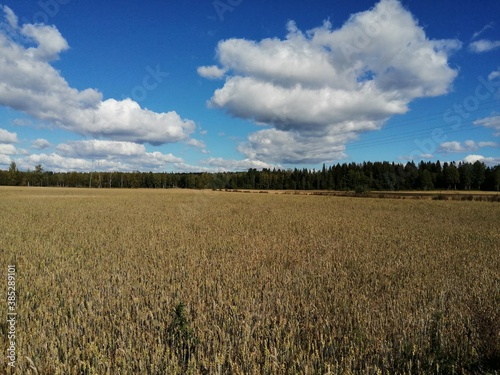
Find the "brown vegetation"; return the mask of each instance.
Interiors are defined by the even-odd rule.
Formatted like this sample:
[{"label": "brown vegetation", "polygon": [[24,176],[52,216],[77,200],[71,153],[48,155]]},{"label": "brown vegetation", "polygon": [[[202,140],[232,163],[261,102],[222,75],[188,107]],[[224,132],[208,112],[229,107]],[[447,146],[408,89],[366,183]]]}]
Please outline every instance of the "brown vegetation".
[{"label": "brown vegetation", "polygon": [[[387,373],[413,374],[428,373],[494,373],[500,360],[500,294],[499,290],[500,206],[496,203],[468,201],[365,199],[275,194],[231,194],[210,191],[17,188],[0,188],[0,263],[6,272],[8,263],[16,263],[18,298],[18,373],[61,374],[312,374]],[[0,311],[6,312],[5,301],[1,302]],[[2,372],[7,367],[2,353]]]}]

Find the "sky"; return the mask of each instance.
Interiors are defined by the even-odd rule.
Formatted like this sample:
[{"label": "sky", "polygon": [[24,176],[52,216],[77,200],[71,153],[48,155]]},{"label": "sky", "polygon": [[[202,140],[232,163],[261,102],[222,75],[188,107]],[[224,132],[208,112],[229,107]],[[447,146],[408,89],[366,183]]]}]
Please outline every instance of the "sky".
[{"label": "sky", "polygon": [[261,0],[84,1],[74,0],[0,1],[0,169],[8,169],[12,161],[21,170],[32,170],[39,164],[47,171],[90,171],[214,172],[269,168],[300,168],[319,169],[324,164],[376,161],[403,163],[410,161],[481,161],[489,165],[500,165],[500,2],[496,0],[474,1],[361,0],[354,2],[334,0],[283,1]]}]

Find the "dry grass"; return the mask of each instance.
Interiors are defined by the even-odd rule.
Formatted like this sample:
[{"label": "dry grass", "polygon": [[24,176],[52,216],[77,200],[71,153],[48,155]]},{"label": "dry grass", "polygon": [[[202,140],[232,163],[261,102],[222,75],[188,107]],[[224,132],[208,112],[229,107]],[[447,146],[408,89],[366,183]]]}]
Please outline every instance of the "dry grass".
[{"label": "dry grass", "polygon": [[[40,374],[226,374],[473,373],[494,373],[500,357],[500,258],[500,205],[488,202],[374,199],[339,197],[261,194],[227,194],[222,192],[163,190],[104,190],[29,188],[0,188],[0,265],[6,272],[8,263],[17,264],[18,312],[18,373],[30,374],[34,365]],[[2,371],[6,368],[2,350]],[[4,300],[0,310],[7,312]]]}]

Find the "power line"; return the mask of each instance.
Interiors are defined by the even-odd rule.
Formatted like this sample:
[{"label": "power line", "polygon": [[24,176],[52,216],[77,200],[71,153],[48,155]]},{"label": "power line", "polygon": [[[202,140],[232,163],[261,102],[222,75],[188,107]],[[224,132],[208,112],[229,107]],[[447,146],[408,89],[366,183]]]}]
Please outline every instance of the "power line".
[{"label": "power line", "polygon": [[[396,134],[386,135],[372,139],[357,141],[353,146],[347,147],[351,150],[354,150],[366,148],[376,145],[384,145],[413,139],[424,136],[431,136],[432,131],[439,128],[443,129],[443,127],[436,126],[434,123],[433,125]],[[403,119],[392,123],[384,129],[386,131],[405,126],[422,124],[439,118],[443,116],[443,112],[437,112],[416,117],[410,119]],[[454,134],[466,131],[470,131],[475,120],[461,122],[459,129],[455,129],[448,124],[444,128],[450,127],[449,130],[442,134]],[[484,106],[473,112],[497,109],[498,105],[497,101],[485,102],[486,108]],[[344,135],[351,132],[344,132],[342,133],[338,133],[338,135]]]}]

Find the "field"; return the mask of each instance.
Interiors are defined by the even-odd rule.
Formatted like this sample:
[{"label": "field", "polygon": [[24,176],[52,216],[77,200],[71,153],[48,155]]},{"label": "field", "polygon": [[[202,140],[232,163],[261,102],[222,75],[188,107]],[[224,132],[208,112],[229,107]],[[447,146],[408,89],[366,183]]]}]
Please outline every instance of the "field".
[{"label": "field", "polygon": [[0,188],[0,261],[6,294],[8,265],[15,265],[16,304],[16,368],[8,367],[9,326],[6,322],[8,307],[5,299],[0,303],[1,327],[5,350],[1,354],[1,372],[9,374],[348,374],[435,374],[500,373],[500,206],[497,202],[363,198],[276,194],[249,194],[206,191],[33,188]]},{"label": "field", "polygon": [[252,190],[226,189],[223,191],[230,192],[259,193],[281,194],[296,195],[312,195],[338,197],[361,197],[380,198],[403,199],[423,199],[446,200],[475,201],[479,201],[500,202],[500,192],[484,191],[445,190],[413,191],[368,191],[360,192],[350,191],[320,190]]}]

